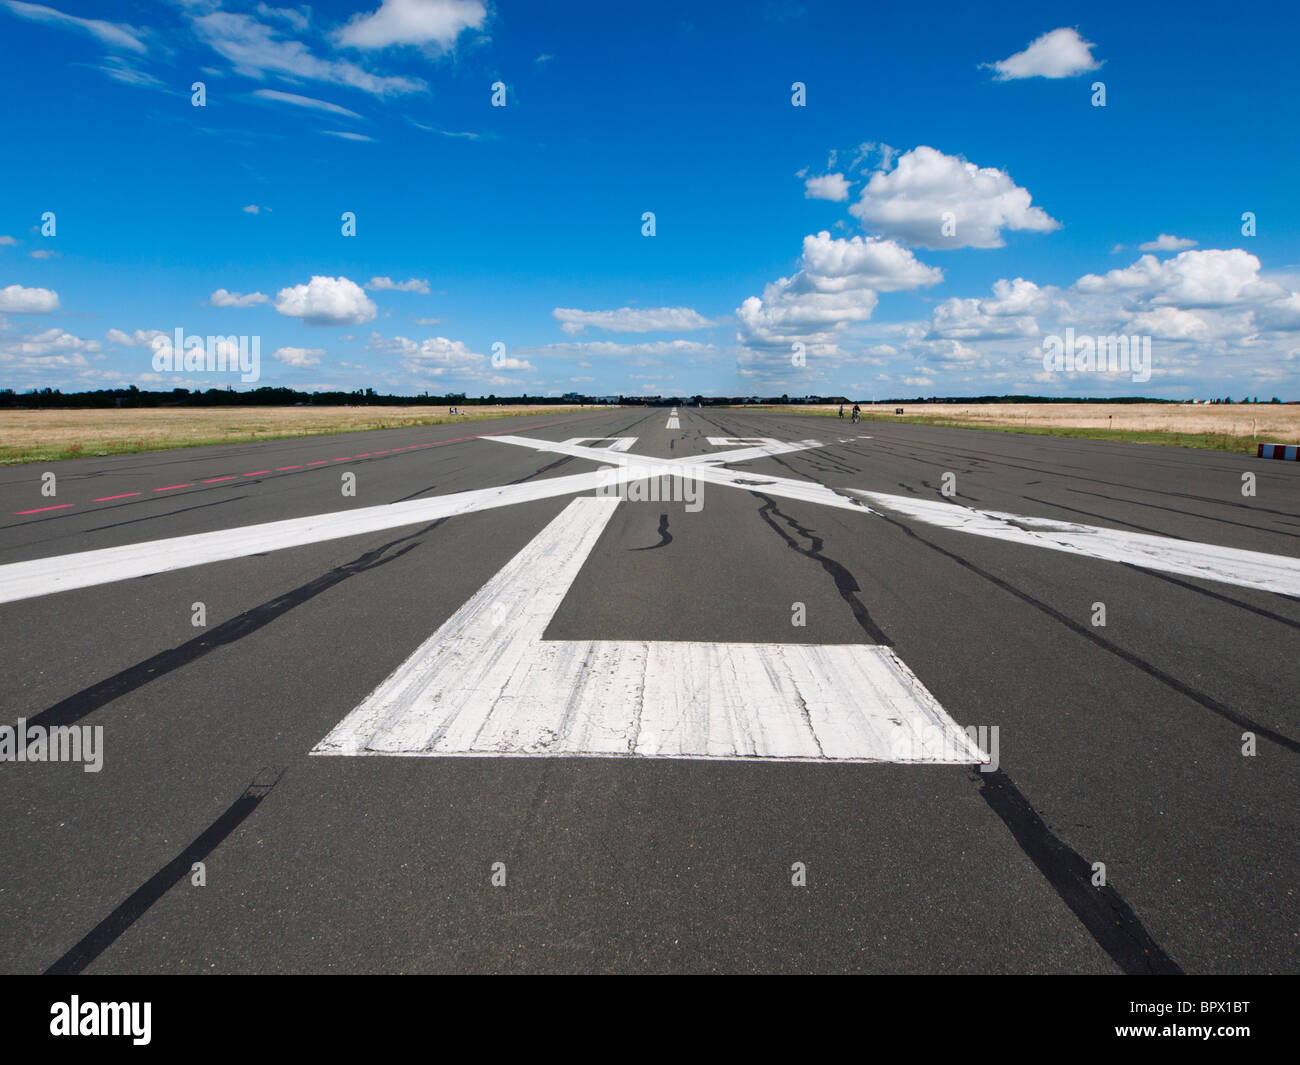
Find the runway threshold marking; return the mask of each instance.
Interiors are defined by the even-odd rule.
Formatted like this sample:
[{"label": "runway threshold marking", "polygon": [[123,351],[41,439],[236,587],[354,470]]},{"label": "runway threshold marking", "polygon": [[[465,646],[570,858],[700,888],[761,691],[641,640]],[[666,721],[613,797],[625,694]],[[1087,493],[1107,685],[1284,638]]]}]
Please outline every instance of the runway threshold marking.
[{"label": "runway threshold marking", "polygon": [[883,646],[655,641],[546,641],[543,634],[620,502],[617,498],[575,499],[320,742],[312,755],[468,756],[586,756],[975,764],[988,759],[892,650]]}]

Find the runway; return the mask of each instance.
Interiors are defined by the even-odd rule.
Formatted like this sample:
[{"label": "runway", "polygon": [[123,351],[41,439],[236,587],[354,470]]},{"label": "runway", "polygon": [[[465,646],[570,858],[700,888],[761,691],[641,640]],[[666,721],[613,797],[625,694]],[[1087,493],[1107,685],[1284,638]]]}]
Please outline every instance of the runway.
[{"label": "runway", "polygon": [[103,728],[100,769],[36,759],[0,765],[0,970],[8,972],[1280,972],[1299,964],[1295,795],[1299,794],[1300,465],[1231,454],[764,412],[681,407],[604,410],[80,460],[0,469],[0,613],[5,725]]}]

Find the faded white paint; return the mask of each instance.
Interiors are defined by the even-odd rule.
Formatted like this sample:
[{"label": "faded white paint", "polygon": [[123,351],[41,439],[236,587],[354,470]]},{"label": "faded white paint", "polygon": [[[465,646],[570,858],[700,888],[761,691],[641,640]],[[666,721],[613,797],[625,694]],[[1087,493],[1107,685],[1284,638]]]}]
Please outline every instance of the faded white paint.
[{"label": "faded white paint", "polygon": [[[609,489],[612,474],[608,469],[372,507],[355,509],[0,565],[0,603],[20,600],[310,544],[417,524],[452,516],[543,499]],[[626,455],[626,449],[600,448],[515,437],[486,438],[583,458],[615,468],[612,477],[614,483],[667,474],[725,483],[726,471],[696,471],[691,464]],[[864,507],[811,482],[790,481],[790,497],[803,498],[811,491],[815,500],[851,508]],[[730,460],[741,461],[753,456],[750,448],[731,453]],[[708,457],[721,463],[729,460],[727,453]],[[783,445],[785,451],[799,450],[803,445]],[[774,480],[768,490],[784,494]]]},{"label": "faded white paint", "polygon": [[0,565],[0,603],[8,602],[405,526],[502,506],[599,490],[609,493],[613,484],[653,477],[677,477],[862,513],[873,513],[868,501],[909,518],[948,529],[1288,595],[1300,595],[1300,559],[1040,518],[973,510],[948,503],[853,489],[833,490],[815,481],[728,469],[724,466],[823,446],[818,440],[783,442],[768,438],[708,438],[713,445],[739,445],[728,451],[671,459],[630,454],[630,438],[613,438],[611,447],[588,447],[574,441],[558,442],[511,436],[493,436],[486,440],[587,459],[606,468],[583,473],[446,495]]},{"label": "faded white paint", "polygon": [[955,504],[852,489],[852,493],[881,508],[933,526],[1014,543],[1050,549],[1098,559],[1291,596],[1300,595],[1300,559],[1290,557],[1064,521],[974,509]]},{"label": "faded white paint", "polygon": [[610,518],[618,500],[582,498],[575,500],[322,740],[312,753],[350,755],[630,756],[973,764],[987,759],[892,650],[878,646],[629,641],[547,641],[543,634]]}]

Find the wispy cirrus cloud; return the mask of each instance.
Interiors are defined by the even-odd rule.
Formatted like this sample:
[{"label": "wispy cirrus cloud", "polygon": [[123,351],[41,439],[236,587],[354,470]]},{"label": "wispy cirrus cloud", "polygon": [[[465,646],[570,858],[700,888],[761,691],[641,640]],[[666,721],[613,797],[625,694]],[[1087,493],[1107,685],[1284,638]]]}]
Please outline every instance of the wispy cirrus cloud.
[{"label": "wispy cirrus cloud", "polygon": [[232,64],[238,74],[258,79],[277,74],[308,80],[344,85],[382,97],[422,92],[428,85],[420,78],[376,75],[350,61],[318,58],[302,41],[282,36],[278,30],[246,14],[215,10],[195,17],[192,24],[199,39]]},{"label": "wispy cirrus cloud", "polygon": [[1181,238],[1174,235],[1161,233],[1155,240],[1145,242],[1139,245],[1139,250],[1146,252],[1157,252],[1180,251],[1192,248],[1197,245],[1197,241],[1186,238]]},{"label": "wispy cirrus cloud", "polygon": [[20,0],[0,0],[3,6],[19,17],[86,33],[92,35],[107,47],[142,54],[148,51],[144,39],[145,31],[123,23],[115,23],[97,19],[88,19],[68,14],[48,6],[24,2]]},{"label": "wispy cirrus cloud", "polygon": [[560,322],[563,330],[570,335],[580,334],[588,328],[595,328],[610,332],[634,333],[691,330],[708,328],[716,324],[691,308],[678,307],[639,308],[625,307],[612,310],[587,311],[573,308],[555,308],[552,313],[554,318]]},{"label": "wispy cirrus cloud", "polygon": [[210,295],[210,304],[216,307],[232,307],[243,308],[268,303],[270,297],[260,292],[244,294],[229,291],[224,288],[219,288]]},{"label": "wispy cirrus cloud", "polygon": [[430,293],[430,285],[427,279],[412,278],[402,282],[396,282],[391,277],[383,276],[381,277],[373,277],[365,284],[365,288],[372,291],[394,291],[415,292],[427,295]]},{"label": "wispy cirrus cloud", "polygon": [[361,115],[356,112],[336,104],[315,98],[271,89],[257,89],[251,95],[257,98],[288,104],[299,107],[319,110],[361,120]]}]

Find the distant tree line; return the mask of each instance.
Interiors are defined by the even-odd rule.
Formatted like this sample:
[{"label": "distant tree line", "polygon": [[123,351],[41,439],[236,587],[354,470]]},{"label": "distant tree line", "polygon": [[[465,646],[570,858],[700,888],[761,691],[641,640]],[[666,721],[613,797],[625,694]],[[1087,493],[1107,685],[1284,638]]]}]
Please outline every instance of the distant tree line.
[{"label": "distant tree line", "polygon": [[[11,389],[0,389],[0,409],[75,409],[269,406],[420,406],[544,405],[617,403],[627,405],[698,405],[711,406],[851,403],[845,396],[724,397],[720,396],[581,396],[570,392],[561,397],[533,395],[470,397],[463,393],[404,395],[385,395],[368,388],[345,392],[302,392],[284,387],[264,387],[248,390],[223,389],[147,391],[134,387],[71,393],[48,388],[19,393]],[[987,395],[940,397],[897,397],[874,400],[880,405],[946,403],[979,404],[1014,403],[1082,403],[1119,404],[1192,402],[1148,397],[1050,397],[1026,395]],[[1211,404],[1235,402],[1229,397],[1207,400]],[[1238,403],[1260,403],[1259,398],[1244,397]],[[1267,402],[1281,403],[1275,396]]]},{"label": "distant tree line", "polygon": [[523,404],[557,405],[558,399],[538,396],[508,396],[468,397],[462,393],[404,396],[380,394],[369,388],[346,392],[302,392],[283,387],[264,387],[248,390],[219,389],[193,390],[178,388],[165,391],[144,391],[133,386],[123,389],[111,389],[83,392],[67,392],[48,388],[19,393],[11,389],[0,389],[0,409],[24,409],[71,408],[75,409],[252,406],[381,406]]}]

